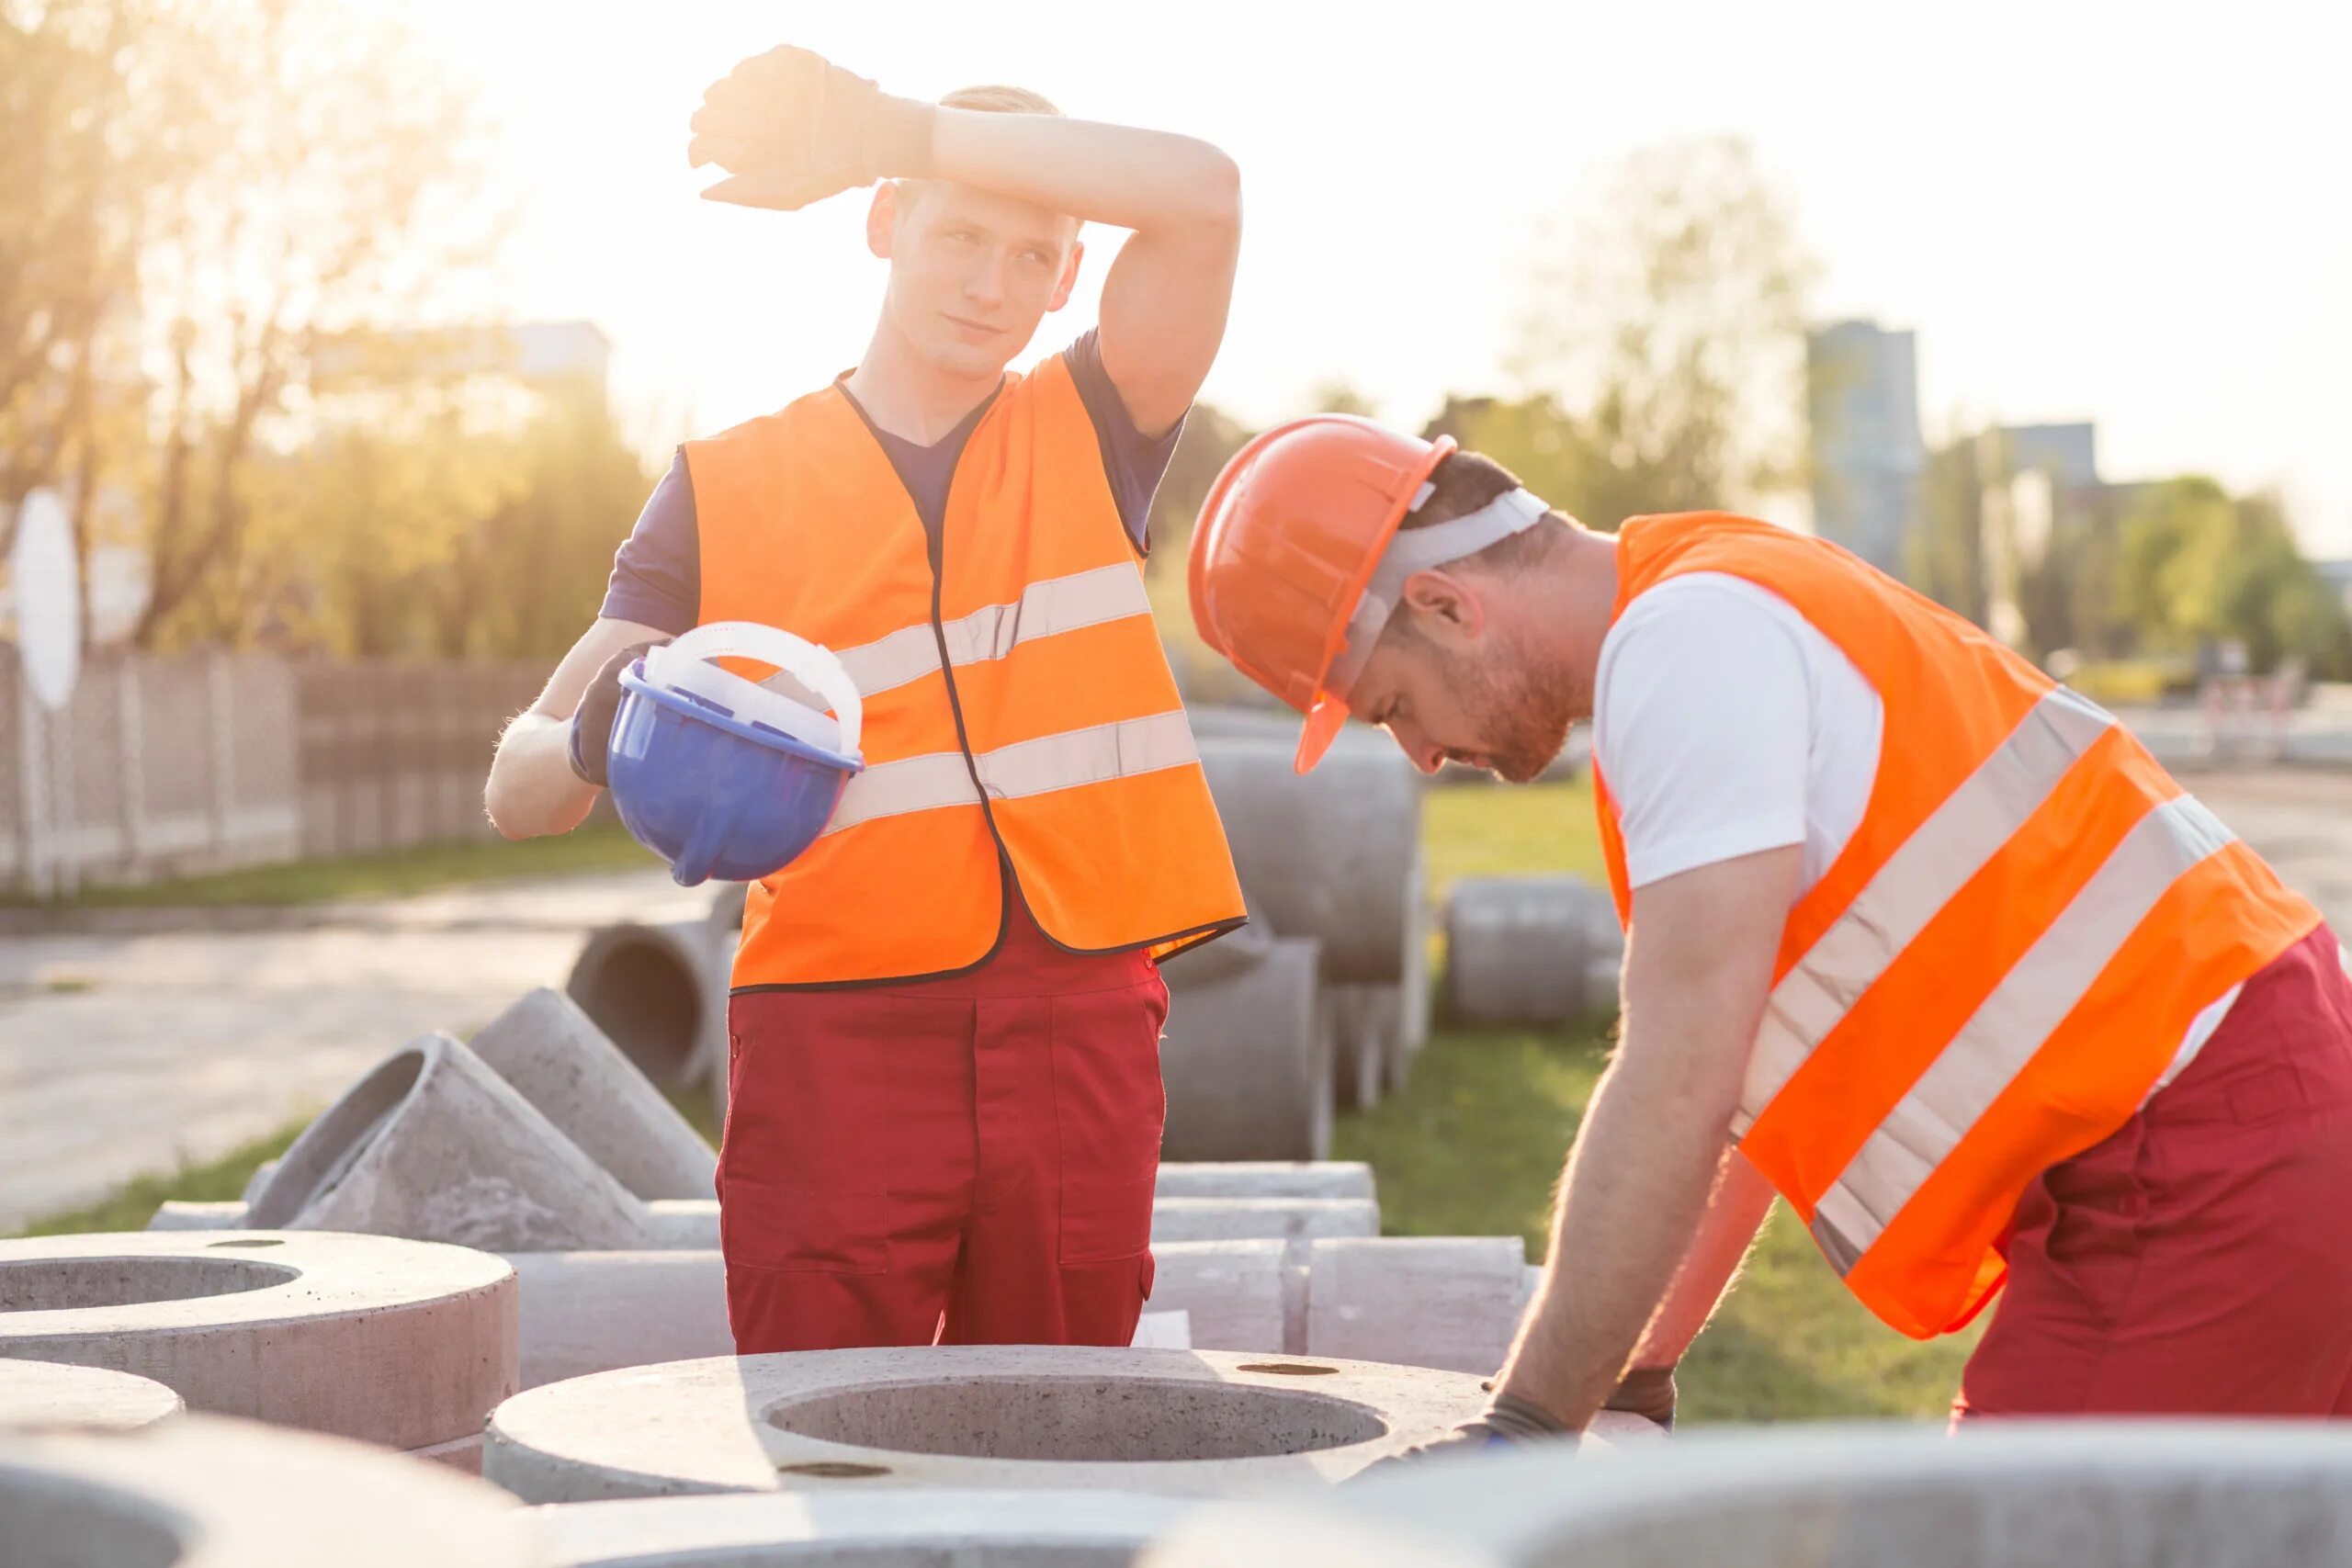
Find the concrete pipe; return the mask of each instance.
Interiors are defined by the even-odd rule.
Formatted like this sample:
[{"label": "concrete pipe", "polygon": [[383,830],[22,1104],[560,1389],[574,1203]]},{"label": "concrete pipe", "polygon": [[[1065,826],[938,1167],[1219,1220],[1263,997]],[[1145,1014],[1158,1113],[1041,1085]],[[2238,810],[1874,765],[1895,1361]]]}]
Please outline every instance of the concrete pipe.
[{"label": "concrete pipe", "polygon": [[1386,1454],[1448,1431],[1483,1408],[1487,1396],[1475,1377],[1419,1369],[1220,1352],[1044,1347],[926,1347],[827,1351],[690,1361],[601,1374],[526,1392],[501,1405],[487,1428],[484,1476],[527,1501],[548,1503],[706,1492],[910,1487],[1129,1490],[1158,1494],[1214,1495],[1292,1482],[1343,1479]]},{"label": "concrete pipe", "polygon": [[192,1410],[238,1416],[416,1450],[479,1432],[485,1414],[517,1387],[516,1296],[514,1271],[500,1258],[466,1248],[376,1236],[301,1232],[242,1232],[218,1236],[130,1233],[0,1241],[0,1358],[62,1362],[135,1373],[174,1389]]},{"label": "concrete pipe", "polygon": [[1129,1568],[1139,1551],[1170,1529],[1189,1506],[1182,1499],[1137,1494],[948,1491],[899,1492],[877,1495],[710,1495],[618,1501],[535,1508],[526,1516],[550,1568],[762,1568],[768,1564],[846,1568]]},{"label": "concrete pipe", "polygon": [[629,1191],[642,1199],[704,1198],[715,1190],[715,1154],[705,1141],[569,996],[542,987],[528,992],[472,1037],[470,1048]]},{"label": "concrete pipe", "polygon": [[132,1435],[0,1436],[0,1560],[22,1568],[535,1568],[545,1561],[512,1500],[481,1484],[356,1443],[193,1416]]},{"label": "concrete pipe", "polygon": [[[1193,1348],[1275,1354],[1292,1348],[1285,1329],[1293,1310],[1287,1244],[1276,1239],[1174,1243],[1154,1246],[1156,1272],[1150,1309],[1187,1313]],[[1295,1304],[1303,1321],[1304,1291]]]},{"label": "concrete pipe", "polygon": [[181,1414],[186,1406],[175,1390],[148,1378],[99,1367],[8,1359],[0,1360],[0,1429],[19,1431],[46,1430],[121,1433],[138,1431]]},{"label": "concrete pipe", "polygon": [[1313,1354],[1490,1374],[1502,1366],[1528,1294],[1523,1247],[1518,1237],[1317,1239],[1308,1243],[1309,1293],[1306,1350]]},{"label": "concrete pipe", "polygon": [[1404,977],[1409,943],[1424,938],[1423,911],[1414,893],[1416,871],[1422,861],[1420,775],[1386,738],[1367,732],[1363,739],[1343,741],[1311,775],[1300,776],[1294,769],[1295,741],[1227,738],[1202,741],[1203,762],[1243,883],[1283,936],[1314,937],[1323,942],[1322,971],[1328,979],[1396,982]]},{"label": "concrete pipe", "polygon": [[1401,1030],[1401,985],[1337,981],[1327,986],[1326,1001],[1333,1039],[1337,1104],[1360,1111],[1376,1105],[1395,1065],[1407,1059],[1402,1041],[1396,1037]]},{"label": "concrete pipe", "polygon": [[244,1201],[202,1201],[164,1200],[143,1227],[149,1232],[220,1231],[245,1228],[249,1206]]},{"label": "concrete pipe", "polygon": [[248,1213],[254,1227],[358,1232],[508,1251],[632,1247],[646,1245],[650,1230],[644,1206],[468,1048],[446,1035],[428,1034],[408,1043],[364,1077],[299,1137]]},{"label": "concrete pipe", "polygon": [[506,1256],[517,1281],[521,1387],[531,1388],[624,1367],[729,1355],[736,1349],[728,1316],[723,1258],[717,1250],[519,1253]]},{"label": "concrete pipe", "polygon": [[1372,1168],[1359,1161],[1233,1161],[1161,1164],[1158,1171],[1156,1187],[1159,1199],[1373,1199],[1375,1195]]},{"label": "concrete pipe", "polygon": [[1446,915],[1448,1014],[1465,1022],[1489,1024],[1557,1024],[1613,1003],[1613,982],[1606,989],[1592,983],[1603,969],[1614,976],[1614,955],[1621,946],[1609,894],[1574,876],[1494,876],[1465,878],[1454,886]]},{"label": "concrete pipe", "polygon": [[1166,965],[1172,1004],[1160,1055],[1168,1105],[1162,1157],[1176,1160],[1320,1159],[1329,1152],[1333,1086],[1327,1032],[1321,1024],[1317,942],[1278,938],[1260,962],[1238,972],[1203,977],[1198,967],[1214,960],[1222,942]]},{"label": "concrete pipe", "polygon": [[1653,1568],[1660,1564],[1801,1563],[1816,1568],[2132,1568],[2175,1563],[2210,1568],[2291,1568],[2352,1562],[2352,1434],[2319,1422],[2075,1422],[1988,1426],[1953,1438],[1922,1423],[1711,1433],[1588,1464],[1566,1444],[1373,1479],[1341,1495],[1298,1495],[1265,1505],[1204,1509],[1141,1559],[1147,1568],[1291,1568],[1299,1562],[1346,1562],[1353,1568],[1526,1568],[1573,1562],[1579,1568]]},{"label": "concrete pipe", "polygon": [[1379,1234],[1378,1204],[1363,1199],[1167,1199],[1155,1201],[1152,1224],[1152,1243],[1268,1239],[1289,1240],[1330,1237],[1371,1237]]},{"label": "concrete pipe", "polygon": [[566,982],[566,990],[598,1028],[656,1085],[665,1088],[698,1085],[714,1070],[723,1076],[726,1059],[726,1005],[735,938],[723,923],[707,918],[657,924],[621,922],[598,929],[588,936]]}]

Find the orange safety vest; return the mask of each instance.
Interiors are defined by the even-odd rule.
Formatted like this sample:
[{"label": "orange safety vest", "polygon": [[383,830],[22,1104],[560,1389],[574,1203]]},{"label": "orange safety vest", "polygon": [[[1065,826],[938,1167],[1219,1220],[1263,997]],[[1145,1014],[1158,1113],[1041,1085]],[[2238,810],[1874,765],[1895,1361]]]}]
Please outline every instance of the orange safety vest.
[{"label": "orange safety vest", "polygon": [[684,449],[699,525],[701,618],[774,624],[834,650],[863,695],[865,772],[853,779],[824,834],[794,863],[750,889],[732,983],[737,989],[839,986],[950,976],[985,963],[1001,938],[1006,861],[1047,938],[1074,952],[1176,951],[1239,925],[1244,908],[1228,850],[1148,600],[1136,552],[1104,475],[1096,433],[1064,361],[1055,356],[1026,378],[1011,375],[970,435],[952,479],[936,561],[912,501],[861,412],[837,385]]},{"label": "orange safety vest", "polygon": [[[2054,682],[1973,626],[1831,545],[1743,517],[1702,513],[1633,519],[1619,533],[1617,615],[1646,590],[1682,572],[1728,573],[1777,594],[1848,656],[1884,707],[1880,764],[1863,818],[1842,854],[1790,911],[1733,1130],[1739,1148],[1792,1205],[1850,1290],[1886,1323],[1918,1339],[1962,1326],[2006,1279],[1999,1245],[2020,1195],[2042,1171],[2115,1132],[2137,1111],[2200,1012],[2314,929],[2321,918],[2098,706]],[[1633,914],[1623,840],[1596,754],[1600,827],[1621,921]]]}]

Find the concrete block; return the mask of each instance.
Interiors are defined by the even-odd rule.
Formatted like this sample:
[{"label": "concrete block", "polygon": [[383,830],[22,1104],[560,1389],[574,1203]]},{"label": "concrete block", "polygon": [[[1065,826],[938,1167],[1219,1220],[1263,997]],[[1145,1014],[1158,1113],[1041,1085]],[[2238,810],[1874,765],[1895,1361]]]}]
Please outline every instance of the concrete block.
[{"label": "concrete block", "polygon": [[1329,1151],[1333,1092],[1329,1034],[1321,1013],[1317,943],[1278,938],[1260,963],[1241,971],[1204,977],[1201,966],[1211,964],[1223,942],[1166,964],[1172,1002],[1160,1055],[1168,1106],[1162,1156],[1171,1160],[1320,1160]]},{"label": "concrete block", "polygon": [[649,1079],[662,1087],[684,1087],[703,1082],[714,1070],[723,1078],[726,1061],[726,1003],[736,936],[715,908],[711,918],[654,924],[621,922],[591,932],[575,962],[564,987],[591,1020]]},{"label": "concrete block", "polygon": [[1336,1104],[1359,1111],[1376,1105],[1388,1080],[1392,1062],[1402,1061],[1406,1052],[1396,1035],[1401,1028],[1401,987],[1393,983],[1333,982],[1326,985],[1325,1005],[1332,1039]]},{"label": "concrete block", "polygon": [[463,1473],[478,1477],[481,1474],[483,1435],[479,1431],[446,1442],[407,1451],[407,1457],[444,1465]]},{"label": "concrete block", "polygon": [[691,1125],[570,997],[542,987],[527,992],[471,1038],[470,1048],[590,1156],[639,1199],[708,1198],[715,1190],[715,1153]]},{"label": "concrete block", "polygon": [[1155,1202],[1152,1227],[1153,1245],[1174,1242],[1378,1235],[1379,1215],[1376,1203],[1363,1199],[1167,1199]]},{"label": "concrete block", "polygon": [[1150,1302],[1151,1309],[1182,1311],[1190,1319],[1193,1347],[1201,1349],[1278,1353],[1294,1348],[1285,1334],[1286,1299],[1286,1244],[1276,1239],[1235,1241],[1204,1241],[1155,1246],[1156,1276]]},{"label": "concrete block", "polygon": [[1519,1237],[1317,1239],[1307,1244],[1310,1278],[1306,1348],[1310,1354],[1434,1367],[1488,1376],[1502,1365],[1526,1299],[1524,1248]]},{"label": "concrete block", "polygon": [[[1155,1201],[1152,1235],[1155,1242],[1378,1235],[1379,1225],[1377,1203],[1364,1198],[1162,1198]],[[658,1200],[645,1206],[648,1218],[646,1245],[652,1249],[709,1249],[720,1247],[718,1207],[716,1199]]]},{"label": "concrete block", "polygon": [[151,1232],[216,1231],[244,1228],[249,1205],[243,1201],[198,1201],[168,1200],[162,1202],[144,1228]]},{"label": "concrete block", "polygon": [[1424,933],[1413,877],[1421,857],[1421,777],[1385,736],[1337,746],[1314,773],[1301,777],[1294,769],[1295,739],[1229,736],[1203,739],[1202,760],[1244,886],[1261,903],[1274,930],[1285,937],[1311,937],[1321,942],[1321,972],[1327,979],[1394,982],[1403,979],[1409,944]]},{"label": "concrete block", "polygon": [[1375,1195],[1373,1169],[1365,1163],[1348,1161],[1237,1161],[1164,1163],[1159,1168],[1156,1187],[1159,1199],[1373,1199]]},{"label": "concrete block", "polygon": [[175,1389],[191,1410],[237,1416],[413,1450],[476,1432],[491,1408],[517,1388],[516,1294],[514,1272],[501,1258],[465,1248],[377,1236],[302,1232],[240,1232],[219,1235],[132,1233],[0,1241],[0,1358],[63,1362],[134,1373]]},{"label": "concrete block", "polygon": [[481,1483],[361,1444],[194,1415],[130,1435],[0,1435],[0,1559],[15,1568],[536,1568],[545,1561],[514,1502]]},{"label": "concrete block", "polygon": [[1148,1310],[1139,1314],[1136,1329],[1130,1341],[1131,1348],[1185,1350],[1193,1348],[1189,1313],[1182,1311],[1160,1311]]},{"label": "concrete block", "polygon": [[650,1226],[642,1204],[467,1047],[446,1035],[428,1034],[408,1043],[369,1072],[300,1135],[248,1213],[253,1225],[369,1233],[510,1251],[628,1247],[645,1245]]},{"label": "concrete block", "polygon": [[922,1347],[718,1359],[614,1371],[528,1391],[503,1404],[488,1427],[484,1477],[528,1501],[548,1503],[704,1492],[917,1487],[1125,1490],[1213,1495],[1289,1482],[1343,1479],[1385,1454],[1449,1429],[1483,1409],[1487,1396],[1471,1375],[1366,1363],[1216,1352],[1036,1347]]},{"label": "concrete block", "polygon": [[767,1564],[872,1568],[1129,1568],[1138,1551],[1174,1525],[1191,1506],[1185,1499],[1116,1492],[942,1491],[915,1494],[900,1491],[876,1495],[842,1493],[668,1497],[536,1507],[525,1516],[550,1568],[763,1568]]},{"label": "concrete block", "polygon": [[255,1168],[240,1196],[240,1201],[249,1205],[274,1176],[281,1162],[277,1157],[263,1161]]},{"label": "concrete block", "polygon": [[175,1391],[148,1378],[98,1367],[0,1358],[0,1429],[132,1432],[179,1415],[186,1406]]},{"label": "concrete block", "polygon": [[729,1355],[736,1348],[728,1319],[723,1259],[717,1250],[520,1253],[505,1258],[515,1272],[518,1301],[520,1386],[526,1389],[624,1367]]},{"label": "concrete block", "polygon": [[1939,1426],[1838,1427],[1708,1433],[1587,1461],[1566,1444],[1374,1477],[1340,1495],[1295,1494],[1285,1499],[1201,1510],[1140,1559],[1146,1568],[1294,1568],[1300,1562],[1346,1562],[1353,1568],[1645,1568],[1721,1563],[1804,1564],[1806,1568],[2287,1568],[2352,1562],[2352,1433],[2326,1422],[1999,1422],[1948,1438]]},{"label": "concrete block", "polygon": [[[1448,1012],[1464,1022],[1557,1024],[1614,1002],[1615,955],[1623,947],[1609,894],[1575,876],[1513,875],[1464,878],[1455,886],[1447,908]],[[1591,983],[1604,969],[1611,980],[1604,989]]]}]

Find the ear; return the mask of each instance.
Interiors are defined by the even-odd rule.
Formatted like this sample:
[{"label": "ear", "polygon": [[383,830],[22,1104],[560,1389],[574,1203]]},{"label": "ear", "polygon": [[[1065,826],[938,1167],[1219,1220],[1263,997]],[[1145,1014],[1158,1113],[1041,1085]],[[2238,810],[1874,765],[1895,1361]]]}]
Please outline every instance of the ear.
[{"label": "ear", "polygon": [[898,190],[895,181],[884,180],[876,183],[866,220],[866,241],[870,253],[878,259],[890,260],[892,255],[892,243],[899,214]]},{"label": "ear", "polygon": [[1422,630],[1435,641],[1465,641],[1476,638],[1484,629],[1488,609],[1472,581],[1440,570],[1428,570],[1411,574],[1403,584],[1402,601],[1422,614]]},{"label": "ear", "polygon": [[1048,311],[1057,311],[1065,306],[1072,292],[1078,278],[1084,254],[1083,240],[1074,240],[1071,244],[1069,254],[1056,288],[1046,308]]}]

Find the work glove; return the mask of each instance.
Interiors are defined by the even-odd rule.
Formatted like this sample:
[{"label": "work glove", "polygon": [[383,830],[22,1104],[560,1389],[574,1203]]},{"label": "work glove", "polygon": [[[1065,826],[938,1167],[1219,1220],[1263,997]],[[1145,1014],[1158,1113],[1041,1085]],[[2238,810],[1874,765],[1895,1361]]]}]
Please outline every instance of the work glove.
[{"label": "work glove", "polygon": [[715,162],[730,175],[700,193],[707,199],[783,210],[796,209],[848,188],[891,177],[923,177],[931,173],[934,106],[892,96],[808,51],[786,45],[745,61],[706,91],[704,103],[691,118],[690,164],[697,168]]},{"label": "work glove", "polygon": [[1439,1456],[1499,1450],[1565,1438],[1574,1441],[1577,1435],[1534,1404],[1512,1395],[1497,1393],[1483,1415],[1456,1427],[1452,1433],[1413,1447],[1368,1466],[1358,1477],[1389,1472],[1400,1467],[1412,1466]]},{"label": "work glove", "polygon": [[1674,1425],[1677,1399],[1674,1366],[1659,1368],[1636,1368],[1626,1372],[1602,1409],[1639,1416],[1669,1431]]},{"label": "work glove", "polygon": [[571,721],[567,753],[571,770],[581,779],[599,788],[608,787],[608,761],[611,736],[623,694],[619,676],[649,650],[673,640],[665,637],[635,644],[612,655],[592,681]]}]

